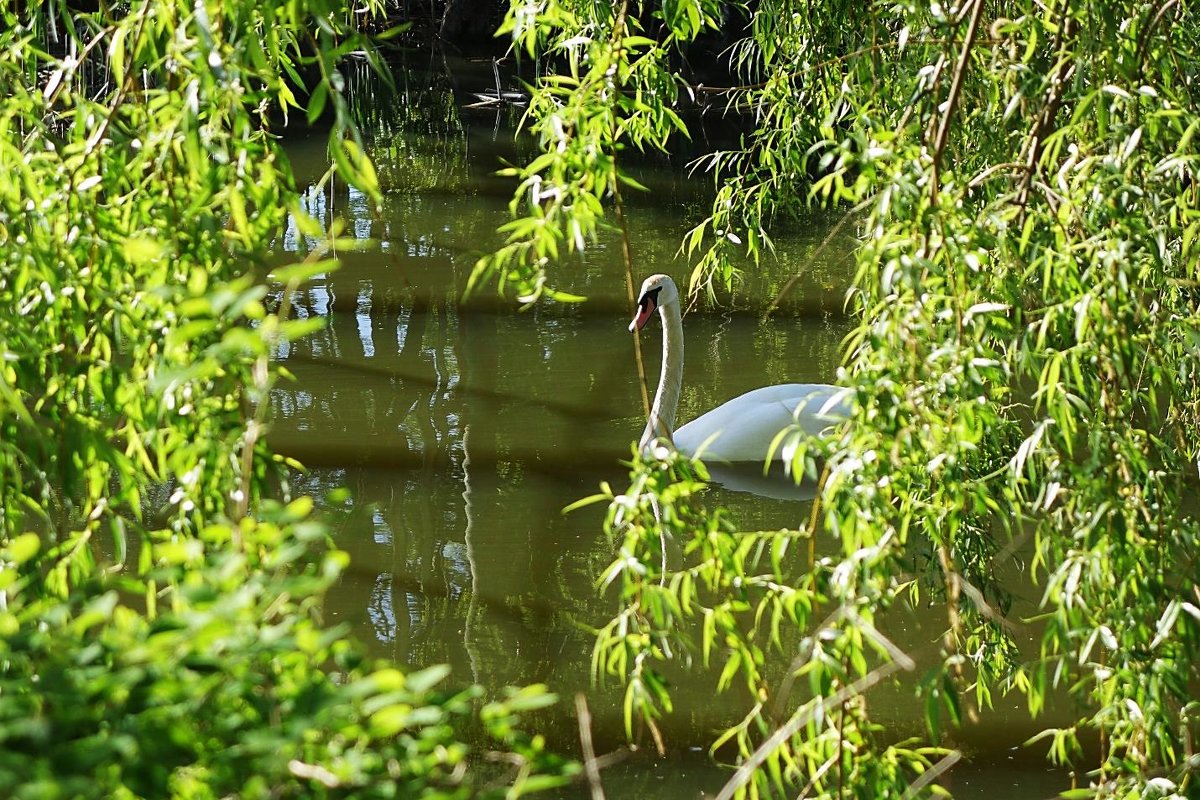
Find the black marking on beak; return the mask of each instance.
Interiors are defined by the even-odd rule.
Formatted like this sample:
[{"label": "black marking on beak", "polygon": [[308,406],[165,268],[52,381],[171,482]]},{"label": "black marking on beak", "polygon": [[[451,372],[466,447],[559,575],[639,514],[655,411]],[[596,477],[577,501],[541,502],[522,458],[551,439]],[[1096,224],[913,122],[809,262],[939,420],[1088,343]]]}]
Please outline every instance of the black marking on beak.
[{"label": "black marking on beak", "polygon": [[641,330],[645,325],[658,307],[658,297],[662,287],[660,286],[643,293],[638,302],[638,310],[635,314],[635,316],[629,327],[629,331]]}]

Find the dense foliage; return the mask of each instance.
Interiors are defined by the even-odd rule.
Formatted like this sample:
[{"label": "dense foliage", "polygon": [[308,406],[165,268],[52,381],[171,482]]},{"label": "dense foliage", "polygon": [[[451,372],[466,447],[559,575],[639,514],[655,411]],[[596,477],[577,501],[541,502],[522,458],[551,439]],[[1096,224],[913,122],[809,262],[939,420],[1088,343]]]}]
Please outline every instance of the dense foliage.
[{"label": "dense foliage", "polygon": [[[141,579],[169,588],[169,604],[150,615],[122,600],[123,585],[104,589],[97,581],[61,599],[41,590],[35,533],[19,537],[5,550],[10,606],[0,619],[4,632],[0,678],[0,782],[9,797],[465,797],[518,795],[559,782],[536,771],[561,767],[538,742],[514,728],[517,713],[543,707],[551,698],[538,687],[516,691],[477,710],[478,690],[444,688],[447,668],[436,667],[407,675],[391,667],[366,663],[341,629],[322,629],[312,613],[320,597],[340,573],[345,556],[335,551],[315,560],[308,548],[324,541],[323,528],[304,519],[311,502],[304,498],[283,509],[266,504],[258,520],[206,526],[192,539],[158,547]],[[474,729],[496,747],[510,751],[501,762],[487,762],[465,741],[464,732]]]},{"label": "dense foliage", "polygon": [[[738,535],[729,521],[697,507],[687,467],[671,460],[637,465],[629,491],[611,493],[609,524],[622,549],[606,580],[621,586],[626,607],[597,641],[597,670],[627,679],[627,713],[650,722],[671,706],[657,663],[695,653],[721,665],[720,687],[742,682],[753,701],[744,720],[713,743],[732,742],[742,766],[723,794],[906,796],[924,790],[959,754],[898,744],[875,727],[863,697],[870,686],[913,662],[888,639],[888,609],[934,603],[944,609],[945,635],[915,689],[924,700],[930,745],[946,726],[974,725],[1001,691],[1023,695],[1033,716],[1052,698],[1067,695],[1077,714],[1033,743],[1072,769],[1081,796],[1194,796],[1200,651],[1200,528],[1192,502],[1200,454],[1200,318],[1197,311],[1200,198],[1195,137],[1200,125],[1200,23],[1189,3],[1163,2],[861,3],[764,1],[745,8],[712,0],[605,4],[546,0],[513,3],[506,29],[523,51],[557,65],[537,85],[527,121],[545,153],[520,170],[508,245],[479,266],[530,297],[553,283],[553,259],[588,247],[608,213],[620,214],[623,147],[660,148],[687,127],[672,108],[683,96],[716,99],[751,128],[737,149],[713,154],[696,165],[716,178],[713,210],[683,241],[695,291],[718,286],[771,251],[770,228],[810,202],[839,205],[852,213],[862,241],[849,304],[858,319],[838,381],[857,388],[854,418],[826,442],[797,441],[795,473],[822,478],[817,506],[793,531]],[[736,86],[690,87],[674,67],[677,52],[708,28],[731,34],[746,25],[725,54]],[[1041,598],[1036,607],[1009,615],[1011,586],[995,577],[1024,562]],[[674,566],[662,555],[666,532],[683,539],[688,561]]]},{"label": "dense foliage", "polygon": [[[332,236],[299,210],[290,171],[272,128],[297,108],[305,72],[314,87],[306,99],[309,119],[331,112],[330,156],[341,178],[377,197],[379,187],[347,111],[337,61],[353,51],[375,63],[376,52],[344,22],[355,16],[337,0],[273,4],[147,0],[81,12],[68,3],[0,3],[0,301],[0,528],[0,788],[5,797],[441,796],[516,795],[559,782],[565,768],[514,727],[515,713],[550,701],[537,687],[479,708],[474,691],[443,689],[441,669],[409,675],[367,664],[341,634],[319,626],[320,599],[345,561],[308,517],[310,498],[288,500],[288,468],[264,445],[266,396],[277,376],[269,360],[274,348],[311,328],[289,318],[289,295],[304,276],[333,267],[318,247],[303,263],[275,271],[271,295],[260,276],[268,250],[289,219],[313,242]],[[471,740],[500,751],[491,767]]]}]

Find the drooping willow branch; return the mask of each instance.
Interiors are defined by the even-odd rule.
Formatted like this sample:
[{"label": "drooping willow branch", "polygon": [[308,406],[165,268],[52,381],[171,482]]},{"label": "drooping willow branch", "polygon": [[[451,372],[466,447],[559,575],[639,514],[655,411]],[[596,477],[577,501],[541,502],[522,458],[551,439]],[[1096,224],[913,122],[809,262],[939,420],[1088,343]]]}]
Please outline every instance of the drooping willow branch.
[{"label": "drooping willow branch", "polygon": [[966,34],[953,75],[944,113],[941,118],[932,151],[932,167],[930,184],[931,204],[936,206],[940,180],[939,173],[941,160],[948,140],[950,127],[961,93],[971,49],[977,33],[984,5],[983,0],[975,0]]}]

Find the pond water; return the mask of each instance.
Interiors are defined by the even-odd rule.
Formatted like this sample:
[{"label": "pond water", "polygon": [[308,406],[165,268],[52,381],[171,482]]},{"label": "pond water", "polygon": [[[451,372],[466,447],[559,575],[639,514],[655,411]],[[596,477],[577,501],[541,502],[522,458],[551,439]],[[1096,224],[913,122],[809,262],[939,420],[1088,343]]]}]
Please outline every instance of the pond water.
[{"label": "pond water", "polygon": [[[541,305],[523,312],[488,288],[465,300],[462,293],[477,256],[500,241],[494,230],[507,219],[510,184],[493,176],[502,160],[523,157],[511,133],[515,110],[460,110],[467,98],[454,82],[489,64],[460,67],[459,71],[398,69],[399,97],[376,97],[363,110],[387,194],[382,216],[371,215],[362,197],[345,186],[308,193],[308,210],[323,221],[340,216],[353,236],[373,242],[362,251],[342,253],[342,268],[315,280],[295,299],[299,315],[326,318],[325,330],[278,353],[296,379],[274,391],[272,445],[306,464],[302,488],[318,497],[345,485],[352,499],[326,506],[339,546],[351,553],[351,566],[326,604],[328,621],[346,624],[377,655],[414,667],[446,662],[456,683],[476,682],[492,690],[508,684],[546,683],[563,700],[533,722],[563,752],[579,753],[573,695],[586,691],[599,752],[623,747],[619,685],[593,687],[589,674],[593,627],[607,620],[615,605],[596,590],[596,578],[613,558],[598,505],[564,515],[562,508],[595,492],[602,480],[623,487],[626,459],[643,423],[624,274],[615,240],[600,242],[582,259],[554,267],[555,285],[589,297],[581,305]],[[849,322],[840,311],[852,267],[853,225],[825,241],[839,217],[815,214],[778,235],[778,255],[720,307],[701,306],[685,316],[686,360],[681,422],[749,388],[779,382],[832,382]],[[741,697],[713,695],[715,675],[680,676],[673,694],[677,711],[664,722],[672,756],[657,760],[646,747],[604,773],[610,797],[696,797],[717,791],[728,775],[703,752],[714,731],[740,716]],[[627,198],[637,282],[652,272],[668,272],[685,286],[689,266],[675,255],[682,234],[699,219],[710,187],[707,177],[687,177],[681,164],[642,165],[638,175],[653,193]],[[960,797],[1049,795],[1063,787],[1063,777],[1046,771],[1038,755],[1012,750],[1035,730],[1000,710],[990,731],[963,741],[971,762],[956,769],[951,786]],[[807,514],[807,503],[768,499],[713,487],[710,503],[728,506],[743,529],[796,527]],[[322,133],[289,143],[300,181],[313,181],[325,170]],[[916,733],[913,700],[883,700],[879,718]],[[941,627],[913,621],[896,638],[920,646],[935,642]],[[661,335],[655,325],[642,344],[652,381],[657,372]],[[774,315],[764,322],[761,313],[793,275],[803,278]],[[303,252],[308,244],[291,230],[283,249]]]}]

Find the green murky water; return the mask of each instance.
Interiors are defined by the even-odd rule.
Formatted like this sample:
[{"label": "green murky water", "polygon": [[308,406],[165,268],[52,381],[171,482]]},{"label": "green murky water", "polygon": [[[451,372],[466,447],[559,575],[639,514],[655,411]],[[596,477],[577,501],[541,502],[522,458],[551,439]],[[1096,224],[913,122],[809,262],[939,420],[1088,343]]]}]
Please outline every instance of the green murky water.
[{"label": "green murky water", "polygon": [[[346,485],[353,499],[329,510],[339,545],[352,555],[351,567],[326,605],[330,622],[347,624],[376,654],[410,666],[449,663],[455,680],[491,687],[544,681],[565,700],[536,722],[563,751],[578,752],[572,695],[587,691],[599,751],[621,747],[620,687],[590,684],[591,632],[615,607],[597,592],[595,580],[614,555],[601,530],[600,505],[563,515],[564,506],[595,492],[601,480],[623,486],[625,459],[643,424],[623,268],[614,240],[599,243],[584,259],[555,268],[557,285],[590,298],[584,304],[518,310],[488,290],[463,301],[464,286],[478,255],[499,241],[494,229],[506,219],[511,185],[491,175],[502,160],[521,157],[511,135],[514,109],[463,111],[450,72],[398,71],[398,98],[373,98],[364,111],[388,196],[381,216],[373,217],[361,196],[344,188],[311,192],[305,202],[318,219],[342,218],[350,234],[375,243],[363,251],[343,253],[341,270],[314,280],[296,300],[300,315],[326,317],[328,328],[278,354],[297,379],[274,391],[272,444],[310,467],[299,479],[316,496]],[[721,308],[700,308],[685,316],[686,360],[681,422],[745,390],[774,382],[833,382],[848,321],[839,312],[852,267],[853,225],[826,240],[838,218],[815,214],[777,237],[777,254]],[[718,790],[727,776],[701,749],[715,730],[738,718],[742,697],[713,697],[714,676],[680,675],[674,697],[678,709],[663,727],[676,755],[661,761],[644,749],[604,773],[609,797],[695,797]],[[679,163],[644,167],[639,176],[654,191],[628,200],[637,281],[662,270],[686,285],[687,265],[674,256],[682,233],[700,218],[709,184],[685,174]],[[963,744],[973,762],[956,770],[951,785],[960,797],[1030,797],[1062,789],[1062,779],[1011,749],[1034,731],[1001,708],[993,734]],[[807,503],[769,499],[713,487],[712,503],[726,505],[745,529],[796,526],[806,516]],[[879,719],[915,733],[917,713],[901,691],[884,687],[871,699]],[[324,168],[322,136],[291,143],[300,181],[314,180]],[[911,618],[889,633],[905,646],[930,647],[942,629]],[[777,314],[764,323],[760,313],[792,276],[802,277]],[[644,336],[647,367],[656,375],[660,333]],[[291,230],[282,249],[303,252],[309,244]]]}]

